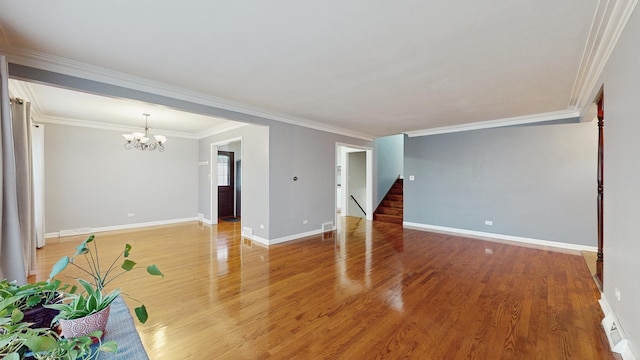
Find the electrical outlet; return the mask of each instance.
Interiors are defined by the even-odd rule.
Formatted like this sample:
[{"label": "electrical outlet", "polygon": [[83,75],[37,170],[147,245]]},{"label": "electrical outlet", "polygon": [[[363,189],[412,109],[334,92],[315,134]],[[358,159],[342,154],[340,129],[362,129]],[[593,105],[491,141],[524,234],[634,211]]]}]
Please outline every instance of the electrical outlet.
[{"label": "electrical outlet", "polygon": [[490,226],[494,225],[493,224],[493,221],[491,220],[485,220],[485,225]]},{"label": "electrical outlet", "polygon": [[622,300],[621,299],[621,294],[620,290],[616,287],[615,288],[614,293],[618,301]]},{"label": "electrical outlet", "polygon": [[264,229],[265,228],[264,224],[261,224],[259,225],[260,229]]},{"label": "electrical outlet", "polygon": [[127,217],[134,217],[134,213],[127,213]]},{"label": "electrical outlet", "polygon": [[301,222],[304,224],[308,224],[308,220],[306,219]]}]

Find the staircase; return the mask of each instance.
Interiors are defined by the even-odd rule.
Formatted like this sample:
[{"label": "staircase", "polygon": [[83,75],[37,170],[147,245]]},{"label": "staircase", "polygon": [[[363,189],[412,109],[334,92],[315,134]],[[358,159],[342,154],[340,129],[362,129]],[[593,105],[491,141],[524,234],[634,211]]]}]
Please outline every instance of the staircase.
[{"label": "staircase", "polygon": [[376,210],[374,214],[374,220],[391,223],[402,224],[403,220],[403,179],[397,179]]}]

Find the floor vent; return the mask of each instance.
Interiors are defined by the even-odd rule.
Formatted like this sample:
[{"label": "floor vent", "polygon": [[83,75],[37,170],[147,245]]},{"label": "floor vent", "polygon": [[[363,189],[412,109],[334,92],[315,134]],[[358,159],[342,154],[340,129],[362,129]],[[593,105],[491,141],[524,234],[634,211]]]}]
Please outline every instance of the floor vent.
[{"label": "floor vent", "polygon": [[333,222],[327,222],[322,224],[322,231],[324,232],[328,232],[333,230]]},{"label": "floor vent", "polygon": [[631,353],[629,347],[628,342],[620,328],[619,328],[614,315],[611,313],[602,320],[602,325],[604,329],[612,351],[621,354],[625,360],[630,359],[635,359]]},{"label": "floor vent", "polygon": [[79,228],[77,229],[62,230],[59,232],[59,236],[62,237],[80,235],[88,234],[91,233],[91,228]]}]

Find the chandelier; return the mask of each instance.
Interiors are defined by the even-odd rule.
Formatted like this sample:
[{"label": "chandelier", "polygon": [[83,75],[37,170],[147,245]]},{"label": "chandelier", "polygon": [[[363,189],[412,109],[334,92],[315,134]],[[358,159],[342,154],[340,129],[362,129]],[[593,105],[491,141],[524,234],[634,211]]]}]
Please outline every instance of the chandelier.
[{"label": "chandelier", "polygon": [[144,133],[140,132],[136,132],[128,134],[123,134],[124,139],[126,141],[124,145],[125,149],[129,150],[133,148],[143,151],[147,150],[152,151],[156,149],[161,152],[165,150],[164,144],[167,140],[166,136],[160,135],[153,135],[152,139],[149,129],[148,122],[148,118],[150,114],[144,112],[145,120]]}]

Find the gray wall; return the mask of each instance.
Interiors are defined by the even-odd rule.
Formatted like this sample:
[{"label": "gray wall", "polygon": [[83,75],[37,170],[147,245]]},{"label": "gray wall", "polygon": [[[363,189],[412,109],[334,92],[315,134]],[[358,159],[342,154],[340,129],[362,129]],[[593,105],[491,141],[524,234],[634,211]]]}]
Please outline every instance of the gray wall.
[{"label": "gray wall", "polygon": [[[269,239],[269,138],[269,128],[264,126],[250,125],[199,140],[199,161],[209,161],[209,166],[200,166],[199,175],[199,187],[198,212],[204,215],[204,218],[211,220],[210,202],[211,190],[209,175],[212,166],[217,163],[215,158],[211,160],[211,144],[242,136],[242,169],[243,173],[242,214],[242,226],[252,228],[255,236],[265,239]],[[265,229],[260,229],[260,224],[265,225]]]},{"label": "gray wall", "polygon": [[[640,213],[640,167],[639,163],[640,153],[640,48],[637,43],[640,38],[640,14],[637,7],[605,69],[604,75],[605,122],[604,207],[604,294],[620,322],[629,340],[629,344],[636,357],[640,356],[640,282],[637,277],[640,272],[640,242],[638,236]],[[615,288],[619,288],[621,295],[619,302],[615,295]]]},{"label": "gray wall", "polygon": [[[269,174],[270,196],[269,212],[270,216],[270,239],[275,239],[321,229],[323,222],[333,222],[336,216],[335,197],[336,142],[362,146],[371,146],[370,142],[294,125],[273,122],[270,126],[270,150],[269,154],[270,170]],[[294,176],[298,176],[298,181],[293,181]],[[308,220],[308,224],[303,224],[303,220]]]},{"label": "gray wall", "polygon": [[352,196],[356,199],[362,208],[364,209],[366,205],[366,154],[363,150],[362,152],[351,152],[347,154],[348,158],[348,186],[344,187],[344,189],[348,189],[349,193],[347,195],[349,204],[348,209],[348,215],[358,217],[364,218],[365,214],[351,197]]},{"label": "gray wall", "polygon": [[[258,125],[268,126],[268,141],[245,141],[245,144],[265,156],[252,159],[257,173],[252,179],[256,182],[255,193],[251,194],[243,187],[243,199],[250,197],[256,202],[253,213],[247,213],[251,205],[243,201],[243,226],[252,226],[255,235],[267,239],[275,239],[321,229],[321,223],[335,220],[335,160],[336,142],[362,146],[372,146],[371,142],[271,120],[261,117],[169,97],[153,93],[62,74],[47,70],[10,63],[9,70],[12,77],[98,94],[132,99],[166,106],[180,110]],[[200,166],[196,188],[200,191],[197,202],[198,212],[210,217],[208,201],[210,191],[206,177],[207,170]],[[230,135],[222,134],[200,140],[196,157],[203,161],[209,158],[209,142],[221,140]],[[246,157],[249,150],[246,146],[243,152],[243,167],[245,180],[251,175],[247,171],[251,165]],[[228,131],[228,134],[242,134],[242,129]],[[295,185],[292,180],[295,172],[300,179]],[[302,219],[307,219],[309,224],[302,224]],[[259,229],[260,224],[266,225],[264,230]]]},{"label": "gray wall", "polygon": [[374,159],[376,179],[374,186],[374,208],[378,206],[398,177],[404,173],[404,142],[405,134],[396,135],[378,138],[374,140]]},{"label": "gray wall", "polygon": [[[525,126],[482,130],[409,138],[405,142],[405,185],[404,220],[409,222],[584,245],[596,246],[596,166],[597,130],[594,122],[562,125]],[[485,220],[493,220],[493,226],[484,225]],[[415,181],[407,181],[410,175],[415,175]]]},{"label": "gray wall", "polygon": [[[137,150],[124,150],[121,133],[116,131],[61,125],[48,123],[45,127],[45,209],[46,229],[48,233],[88,227],[94,228],[196,217],[197,210],[197,140],[170,137],[165,152],[141,152]],[[134,213],[134,217],[127,217],[127,213]]]}]

